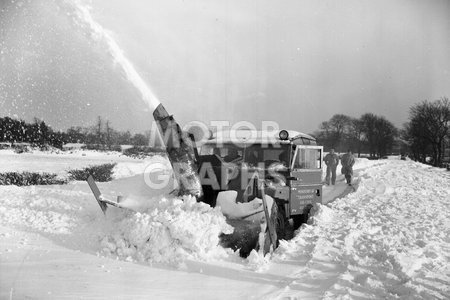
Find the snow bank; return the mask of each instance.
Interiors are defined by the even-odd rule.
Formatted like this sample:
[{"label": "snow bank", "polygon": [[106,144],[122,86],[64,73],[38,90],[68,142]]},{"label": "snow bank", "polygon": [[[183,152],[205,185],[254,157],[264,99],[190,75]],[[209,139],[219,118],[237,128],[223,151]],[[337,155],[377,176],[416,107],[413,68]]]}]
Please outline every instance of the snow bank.
[{"label": "snow bank", "polygon": [[309,214],[308,224],[316,225],[320,223],[323,224],[327,223],[332,222],[334,217],[334,213],[332,209],[324,205],[320,204],[315,204],[311,209],[310,213]]},{"label": "snow bank", "polygon": [[[308,225],[303,225],[293,240],[281,244],[274,261],[303,261],[304,268],[295,271],[295,281],[290,285],[302,290],[302,286],[317,287],[317,279],[320,278],[320,292],[317,297],[328,299],[366,298],[381,299],[401,298],[406,299],[448,299],[450,295],[450,267],[449,263],[450,251],[450,174],[439,169],[411,161],[391,160],[380,160],[359,171],[360,183],[358,190],[344,198],[337,200],[328,206],[318,205],[314,208],[314,214]],[[280,294],[280,298],[298,295],[293,289]]]},{"label": "snow bank", "polygon": [[118,257],[123,260],[153,263],[157,262],[178,265],[186,259],[196,259],[202,261],[207,261],[227,255],[226,250],[219,245],[219,236],[222,232],[231,233],[233,228],[227,224],[219,208],[214,209],[203,203],[197,203],[194,198],[186,197],[182,199],[162,197],[148,200],[149,204],[144,212],[136,212],[125,209],[108,208],[106,220],[86,184],[81,182],[72,185],[56,186],[37,186],[27,187],[5,186],[0,187],[0,225],[11,226],[47,236],[67,247],[93,253],[98,252],[104,255]]},{"label": "snow bank", "polygon": [[252,250],[247,258],[248,262],[247,267],[251,270],[255,271],[256,272],[262,272],[267,271],[270,267],[270,261],[272,256],[271,254],[267,254],[264,256],[262,252],[257,252],[256,250]]},{"label": "snow bank", "polygon": [[[68,239],[79,243],[77,248],[100,252],[106,255],[117,256],[122,259],[143,262],[157,262],[177,264],[188,258],[206,261],[226,254],[226,250],[219,246],[219,236],[222,232],[231,233],[233,229],[225,222],[225,218],[219,208],[214,209],[203,203],[197,203],[195,199],[187,197],[183,199],[171,198],[157,190],[151,190],[145,183],[145,176],[136,176],[148,173],[154,176],[171,170],[170,163],[164,156],[156,155],[143,160],[137,160],[124,157],[113,170],[115,182],[100,184],[100,189],[106,193],[114,193],[117,187],[124,196],[123,205],[131,208],[140,207],[140,212],[110,208],[107,214],[108,220],[104,219],[86,183],[76,182],[68,185],[51,187],[37,186],[22,188],[13,186],[1,187],[0,202],[0,224],[6,225],[54,236],[66,235],[72,238],[55,238],[59,241]],[[61,172],[68,166],[80,165],[92,162],[105,162],[111,157],[105,153],[98,156],[94,153],[95,160],[87,159],[83,151],[64,155],[40,153],[18,155],[4,151],[0,159],[9,160],[14,157],[14,163],[8,167],[29,170],[38,169],[44,165],[56,172]],[[138,191],[135,186],[145,186],[146,195],[132,195]],[[126,181],[122,182],[123,178],[132,179],[133,182]],[[102,243],[92,244],[92,240],[98,240]]]},{"label": "snow bank", "polygon": [[7,225],[13,225],[19,228],[25,228],[46,234],[62,234],[66,235],[71,233],[73,228],[77,225],[75,220],[71,211],[77,211],[79,207],[76,202],[72,202],[60,201],[63,199],[57,199],[63,194],[48,189],[44,192],[34,186],[27,187],[7,186],[1,186],[0,201],[0,224]]},{"label": "snow bank", "polygon": [[219,246],[219,234],[224,233],[230,233],[234,230],[225,222],[225,218],[218,208],[214,209],[203,203],[197,203],[194,197],[185,197],[181,199],[162,198],[155,207],[144,213],[134,212],[125,212],[112,222],[111,232],[102,239],[102,253],[109,255],[114,255],[127,260],[135,260],[141,262],[158,262],[174,264],[178,264],[189,258],[201,260],[207,260],[220,257],[226,254],[225,250]]},{"label": "snow bank", "polygon": [[[373,160],[357,160],[356,167],[360,183],[358,191],[327,205],[315,205],[309,224],[303,224],[291,241],[281,241],[280,246],[269,259],[254,251],[245,261],[218,246],[219,232],[230,230],[219,210],[189,199],[168,198],[157,191],[141,188],[140,196],[147,200],[145,208],[139,213],[109,207],[106,219],[85,182],[75,182],[60,186],[32,186],[28,187],[0,186],[0,282],[0,298],[64,298],[77,296],[83,298],[122,298],[147,299],[148,295],[160,299],[210,298],[271,299],[450,299],[450,172],[407,160]],[[112,199],[124,190],[124,203],[131,206],[140,200],[130,195],[144,185],[143,176],[124,177],[149,171],[141,160],[118,163],[118,180],[108,183],[98,183],[102,192],[111,193]],[[16,154],[0,155],[0,168],[16,167],[35,168],[44,167],[42,161],[50,163],[47,167],[62,170],[62,163],[40,155]],[[62,160],[72,166],[86,164],[85,156],[74,157]],[[185,267],[180,271],[160,265],[155,269],[150,264],[158,262],[178,266],[184,262]],[[94,161],[108,161],[106,155]],[[126,263],[126,259],[143,263]]]}]

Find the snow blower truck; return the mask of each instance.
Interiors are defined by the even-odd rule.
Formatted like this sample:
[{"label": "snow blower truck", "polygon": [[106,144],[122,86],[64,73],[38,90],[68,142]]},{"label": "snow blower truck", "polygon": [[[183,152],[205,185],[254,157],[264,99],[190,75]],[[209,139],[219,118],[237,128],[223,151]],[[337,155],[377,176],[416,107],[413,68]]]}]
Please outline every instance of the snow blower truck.
[{"label": "snow blower truck", "polygon": [[[165,144],[168,157],[173,169],[174,176],[178,183],[178,196],[191,195],[213,207],[220,206],[223,213],[234,230],[233,234],[222,234],[220,238],[222,246],[238,250],[242,257],[248,256],[253,249],[258,249],[265,254],[274,250],[278,245],[278,241],[286,238],[308,218],[309,211],[314,204],[322,202],[322,179],[323,147],[318,145],[313,137],[299,132],[286,130],[266,132],[245,130],[211,133],[206,137],[183,131],[171,115],[170,116],[160,103],[153,115]],[[103,198],[91,176],[87,181],[104,213],[109,204],[120,208],[120,203]]]}]

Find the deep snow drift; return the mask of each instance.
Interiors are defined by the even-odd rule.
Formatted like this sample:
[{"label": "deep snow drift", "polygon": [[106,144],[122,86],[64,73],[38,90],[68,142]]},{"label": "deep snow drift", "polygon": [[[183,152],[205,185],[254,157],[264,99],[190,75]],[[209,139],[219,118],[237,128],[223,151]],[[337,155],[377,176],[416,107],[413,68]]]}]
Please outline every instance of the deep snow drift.
[{"label": "deep snow drift", "polygon": [[[308,225],[303,225],[292,240],[283,242],[269,260],[254,252],[247,260],[240,259],[238,255],[217,245],[219,232],[230,230],[221,212],[187,198],[182,201],[169,195],[174,183],[162,190],[154,191],[145,186],[145,176],[169,176],[166,169],[152,174],[152,165],[169,166],[164,158],[156,156],[145,161],[114,157],[122,160],[115,169],[116,181],[99,184],[100,189],[109,196],[124,195],[125,201],[138,203],[139,212],[111,208],[104,218],[86,183],[76,182],[61,186],[38,186],[28,187],[0,186],[0,298],[95,298],[172,299],[201,298],[209,299],[230,298],[281,299],[390,298],[445,299],[450,297],[450,172],[409,161],[393,160],[372,161],[359,159],[356,167],[360,183],[357,191],[326,205],[318,205]],[[36,154],[18,155],[0,150],[0,160],[12,162],[0,167],[36,170],[42,161],[72,161],[72,165],[92,164],[93,155]],[[48,171],[64,174],[66,164],[47,164]],[[114,156],[103,154],[96,158],[100,164]],[[339,175],[337,188],[345,185]],[[334,192],[328,187],[324,187],[324,194]]]}]

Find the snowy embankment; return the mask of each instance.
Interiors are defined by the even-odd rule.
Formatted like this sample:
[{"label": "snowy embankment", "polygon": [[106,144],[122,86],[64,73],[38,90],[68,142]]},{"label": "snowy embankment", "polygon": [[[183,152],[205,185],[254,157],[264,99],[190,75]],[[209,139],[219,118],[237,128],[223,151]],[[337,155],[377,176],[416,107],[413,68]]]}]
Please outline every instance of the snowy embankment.
[{"label": "snowy embankment", "polygon": [[297,295],[304,296],[316,293],[316,296],[332,299],[349,296],[353,298],[394,298],[398,296],[406,299],[417,298],[428,299],[432,298],[449,299],[450,292],[450,173],[411,161],[390,160],[359,172],[361,182],[358,191],[327,206],[319,206],[309,225],[303,227],[293,240],[282,244],[276,255],[276,262],[302,262],[302,267],[295,267],[292,275],[294,279],[279,296]]},{"label": "snowy embankment", "polygon": [[[99,298],[169,299],[202,298],[206,299],[233,298],[280,299],[288,297],[303,299],[330,298],[393,298],[444,299],[450,297],[449,261],[450,257],[450,173],[410,161],[390,160],[377,161],[359,160],[356,167],[360,181],[358,191],[327,205],[318,205],[309,225],[304,225],[292,240],[282,243],[269,260],[255,254],[245,261],[231,251],[218,247],[218,234],[229,229],[220,211],[186,198],[184,202],[169,195],[173,184],[155,192],[145,184],[145,178],[160,178],[167,175],[168,162],[164,158],[155,157],[147,161],[120,162],[115,171],[117,179],[112,182],[99,184],[100,190],[111,197],[123,194],[125,203],[138,204],[139,212],[110,208],[106,217],[103,216],[86,183],[76,182],[61,186],[38,186],[28,187],[0,186],[0,298],[49,298],[59,299],[64,297]],[[73,158],[75,164],[83,165],[79,158]],[[154,165],[161,169],[156,173],[151,173]]]}]

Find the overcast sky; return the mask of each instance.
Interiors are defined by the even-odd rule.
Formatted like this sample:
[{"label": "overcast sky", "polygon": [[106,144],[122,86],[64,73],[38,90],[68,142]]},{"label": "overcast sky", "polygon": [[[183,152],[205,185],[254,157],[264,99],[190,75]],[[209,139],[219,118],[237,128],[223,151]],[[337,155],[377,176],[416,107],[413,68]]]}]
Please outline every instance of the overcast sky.
[{"label": "overcast sky", "polygon": [[[311,133],[318,129],[319,124],[339,112],[356,118],[367,112],[382,115],[399,127],[407,120],[409,106],[424,100],[433,100],[450,95],[450,1],[388,0],[384,1],[338,0],[285,1],[161,0],[93,0],[91,13],[96,21],[110,31],[123,51],[158,98],[182,125],[193,119],[208,122],[212,120],[250,121],[259,126],[263,120],[277,121],[281,127]],[[98,115],[108,118],[115,128],[142,131],[148,129],[152,116],[136,89],[125,79],[120,67],[115,64],[104,42],[97,40],[73,18],[71,8],[56,0],[0,0],[0,116],[8,115],[30,120],[35,116],[43,119],[54,128],[63,129],[75,125],[90,126]]]}]

